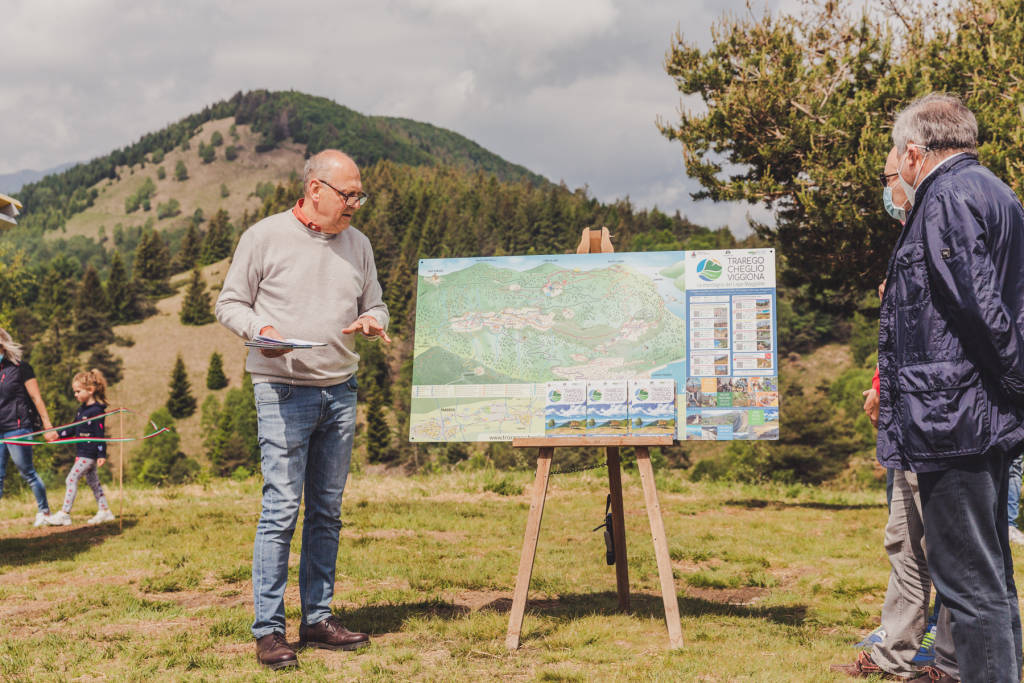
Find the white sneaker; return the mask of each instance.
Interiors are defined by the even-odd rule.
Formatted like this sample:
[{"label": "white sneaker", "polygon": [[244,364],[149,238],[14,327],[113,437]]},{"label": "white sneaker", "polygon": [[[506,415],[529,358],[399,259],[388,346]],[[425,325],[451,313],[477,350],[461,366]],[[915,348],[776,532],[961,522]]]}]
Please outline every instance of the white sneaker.
[{"label": "white sneaker", "polygon": [[46,524],[57,526],[67,526],[72,524],[71,516],[62,510],[48,516],[45,521]]},{"label": "white sneaker", "polygon": [[1021,545],[1024,545],[1024,532],[1017,528],[1010,525],[1008,529],[1009,535],[1009,540],[1014,543]]},{"label": "white sneaker", "polygon": [[45,525],[49,523],[50,515],[42,512],[37,512],[32,526],[37,528]]},{"label": "white sneaker", "polygon": [[106,510],[99,510],[96,515],[91,518],[87,521],[87,524],[94,525],[109,521],[113,521],[115,518],[114,514],[108,509]]}]

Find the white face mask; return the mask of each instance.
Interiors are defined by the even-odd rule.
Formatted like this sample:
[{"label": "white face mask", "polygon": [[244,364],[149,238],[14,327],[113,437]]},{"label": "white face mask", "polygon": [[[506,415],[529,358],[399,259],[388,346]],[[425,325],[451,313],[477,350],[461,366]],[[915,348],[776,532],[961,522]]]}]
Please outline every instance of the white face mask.
[{"label": "white face mask", "polygon": [[[901,173],[903,163],[902,160],[897,170],[897,177],[901,187],[905,193],[911,209],[915,202],[916,187],[918,183],[923,164],[918,169],[918,171],[914,178],[913,183],[908,183],[903,177]],[[910,147],[916,147],[923,150],[926,156],[930,151],[929,148],[922,145],[918,145],[911,143],[907,144],[908,152]],[[904,157],[904,161],[909,157],[909,153]]]}]

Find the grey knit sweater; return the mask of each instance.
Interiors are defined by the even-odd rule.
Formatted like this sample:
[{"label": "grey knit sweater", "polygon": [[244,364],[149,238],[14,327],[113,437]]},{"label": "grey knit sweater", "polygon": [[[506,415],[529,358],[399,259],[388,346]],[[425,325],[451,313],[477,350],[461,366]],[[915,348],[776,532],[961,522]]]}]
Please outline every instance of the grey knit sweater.
[{"label": "grey knit sweater", "polygon": [[252,339],[264,326],[273,325],[283,337],[325,342],[328,346],[295,350],[277,358],[266,358],[254,348],[250,350],[246,364],[254,382],[274,382],[311,386],[330,386],[347,380],[357,370],[359,357],[355,350],[355,335],[340,332],[362,315],[371,315],[386,329],[389,317],[382,295],[370,242],[364,234],[351,226],[337,235],[328,235],[308,229],[289,210],[263,219],[243,233],[216,304],[216,317],[226,327],[246,339]]}]

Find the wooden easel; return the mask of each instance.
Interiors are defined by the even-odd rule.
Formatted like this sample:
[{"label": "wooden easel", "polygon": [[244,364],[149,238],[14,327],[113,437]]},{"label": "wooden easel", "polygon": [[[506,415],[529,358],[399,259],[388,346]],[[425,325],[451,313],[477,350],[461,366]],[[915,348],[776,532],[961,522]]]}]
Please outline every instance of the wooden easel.
[{"label": "wooden easel", "polygon": [[[619,448],[623,446],[634,446],[653,540],[671,649],[683,646],[679,610],[668,547],[649,454],[649,446],[673,445],[672,436],[637,436],[633,437],[589,437],[523,438],[513,440],[513,446],[519,448],[538,447],[537,469],[513,598],[505,647],[512,651],[519,647],[527,596],[537,548],[553,453],[556,447],[596,446],[605,448],[612,508],[612,533],[616,558],[615,566],[619,610],[627,613],[630,609],[628,569],[624,524]],[[613,251],[607,228],[593,229],[585,228],[576,253],[607,253]]]}]

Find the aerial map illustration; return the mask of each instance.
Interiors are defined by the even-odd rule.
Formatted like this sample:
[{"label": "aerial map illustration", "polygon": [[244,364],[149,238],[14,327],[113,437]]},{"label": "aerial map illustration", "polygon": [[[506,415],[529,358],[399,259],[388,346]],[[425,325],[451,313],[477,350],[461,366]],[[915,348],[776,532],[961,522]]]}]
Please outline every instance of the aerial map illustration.
[{"label": "aerial map illustration", "polygon": [[673,377],[681,394],[685,388],[686,324],[684,252],[655,252],[421,260],[419,268],[410,439],[414,441],[489,441],[544,434],[545,384],[550,381]]}]

